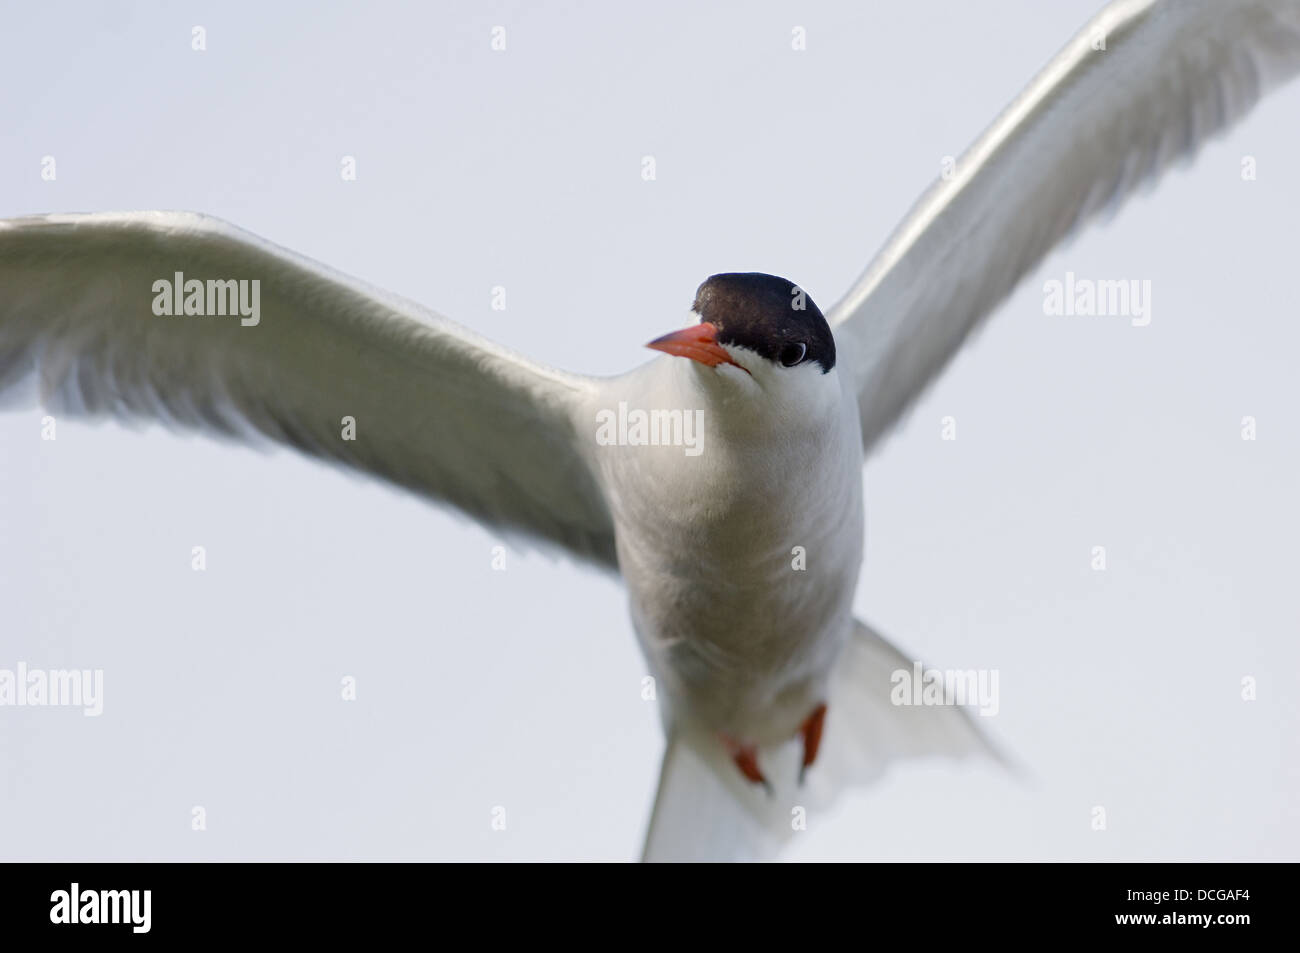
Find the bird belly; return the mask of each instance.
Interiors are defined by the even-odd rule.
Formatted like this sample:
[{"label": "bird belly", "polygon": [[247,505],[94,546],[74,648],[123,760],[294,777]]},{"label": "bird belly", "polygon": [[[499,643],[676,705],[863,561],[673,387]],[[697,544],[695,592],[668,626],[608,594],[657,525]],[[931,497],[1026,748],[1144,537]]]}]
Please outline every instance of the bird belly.
[{"label": "bird belly", "polygon": [[646,482],[644,505],[622,508],[615,517],[637,521],[617,536],[620,568],[628,585],[632,616],[640,643],[673,717],[745,743],[771,744],[790,739],[823,697],[831,669],[852,629],[852,600],[862,556],[862,507],[859,463],[830,467],[821,484],[792,496],[788,479],[764,470],[760,460],[721,460],[700,482],[680,477]]}]

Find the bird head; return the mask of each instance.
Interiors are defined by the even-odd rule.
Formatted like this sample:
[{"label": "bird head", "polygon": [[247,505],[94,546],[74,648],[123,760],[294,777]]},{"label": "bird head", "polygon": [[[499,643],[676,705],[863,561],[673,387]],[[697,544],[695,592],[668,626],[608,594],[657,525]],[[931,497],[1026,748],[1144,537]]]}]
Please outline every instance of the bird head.
[{"label": "bird head", "polygon": [[699,286],[692,309],[700,323],[652,340],[647,347],[693,362],[695,375],[707,390],[739,391],[768,396],[793,409],[830,402],[840,391],[835,373],[836,349],[831,330],[819,308],[805,291],[785,278],[761,273],[727,273],[711,276]]}]

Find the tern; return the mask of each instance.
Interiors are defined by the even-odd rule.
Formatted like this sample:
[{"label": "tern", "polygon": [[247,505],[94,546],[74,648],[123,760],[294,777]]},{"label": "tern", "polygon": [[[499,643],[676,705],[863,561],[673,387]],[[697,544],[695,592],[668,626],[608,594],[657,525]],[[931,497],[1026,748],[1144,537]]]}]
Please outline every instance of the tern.
[{"label": "tern", "polygon": [[861,466],[979,325],[1053,247],[1225,129],[1300,68],[1300,0],[1122,0],[1106,7],[1075,36],[918,202],[844,297],[824,314],[807,290],[785,278],[755,273],[714,274],[695,292],[692,324],[649,343],[661,355],[629,373],[599,380],[538,366],[432,313],[208,216],[175,212],[87,213],[17,218],[0,222],[0,396],[34,383],[44,405],[60,412],[152,419],[244,440],[277,442],[418,492],[491,526],[622,576],[634,629],[656,683],[667,742],[643,859],[766,859],[780,851],[804,806],[824,804],[845,786],[870,782],[898,757],[999,755],[960,706],[899,704],[891,688],[914,662],[852,613],[864,545]]}]

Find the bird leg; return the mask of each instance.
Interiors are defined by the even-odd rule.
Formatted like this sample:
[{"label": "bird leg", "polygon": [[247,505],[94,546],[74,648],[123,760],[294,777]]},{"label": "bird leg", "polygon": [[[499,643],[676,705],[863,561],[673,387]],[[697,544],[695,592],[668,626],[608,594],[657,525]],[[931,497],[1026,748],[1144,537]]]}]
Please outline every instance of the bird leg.
[{"label": "bird leg", "polygon": [[799,731],[803,741],[804,749],[803,758],[799,776],[799,784],[803,783],[807,770],[814,763],[820,745],[827,708],[826,703],[818,705],[801,725]]},{"label": "bird leg", "polygon": [[773,794],[772,787],[763,774],[758,764],[757,757],[757,749],[755,745],[744,745],[725,735],[721,735],[722,741],[737,767],[745,778],[753,783],[761,784],[769,795]]}]

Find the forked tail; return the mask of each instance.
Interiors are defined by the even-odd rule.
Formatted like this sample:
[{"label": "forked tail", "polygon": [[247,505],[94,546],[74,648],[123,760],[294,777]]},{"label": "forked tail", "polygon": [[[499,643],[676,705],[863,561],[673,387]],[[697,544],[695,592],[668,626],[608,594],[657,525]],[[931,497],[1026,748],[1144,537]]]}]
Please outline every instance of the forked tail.
[{"label": "forked tail", "polygon": [[744,779],[719,740],[703,733],[673,731],[668,740],[643,855],[644,861],[747,861],[773,859],[811,811],[824,810],[844,787],[868,785],[882,777],[890,763],[905,758],[940,756],[960,758],[979,754],[1006,763],[964,706],[948,704],[912,704],[922,696],[910,684],[917,671],[912,662],[875,631],[859,620],[833,675],[820,753],[803,786],[797,784],[802,747],[795,741],[761,752],[772,794]]}]

